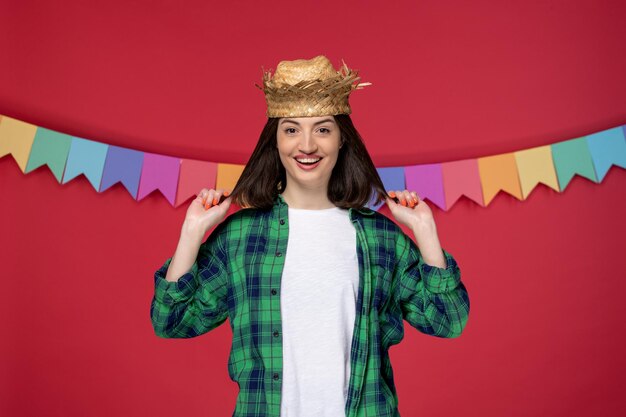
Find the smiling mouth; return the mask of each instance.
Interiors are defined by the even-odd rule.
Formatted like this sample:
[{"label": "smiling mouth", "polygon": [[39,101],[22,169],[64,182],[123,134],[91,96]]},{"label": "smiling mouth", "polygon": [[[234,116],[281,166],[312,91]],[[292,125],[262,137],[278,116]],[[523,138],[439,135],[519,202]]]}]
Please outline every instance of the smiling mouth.
[{"label": "smiling mouth", "polygon": [[299,160],[297,158],[293,158],[300,164],[305,165],[314,165],[320,162],[323,158],[317,158],[315,159],[311,158],[307,158]]}]

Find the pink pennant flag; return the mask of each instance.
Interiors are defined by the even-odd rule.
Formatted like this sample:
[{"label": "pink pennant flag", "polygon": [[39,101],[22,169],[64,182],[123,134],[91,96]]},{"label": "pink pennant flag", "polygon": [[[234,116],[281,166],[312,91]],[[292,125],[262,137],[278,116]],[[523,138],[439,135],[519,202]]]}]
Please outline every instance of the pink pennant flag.
[{"label": "pink pennant flag", "polygon": [[443,163],[442,164],[442,172],[446,203],[447,208],[451,208],[460,197],[464,195],[475,202],[484,207],[484,202],[478,166],[476,158]]},{"label": "pink pennant flag", "polygon": [[138,202],[157,188],[165,197],[173,207],[174,205],[180,167],[180,158],[173,157],[149,153],[144,153],[144,157],[137,199]]},{"label": "pink pennant flag", "polygon": [[201,189],[206,188],[208,189],[215,188],[217,169],[217,163],[186,159],[182,159],[181,162],[179,179],[175,205],[176,207],[183,203],[191,197],[195,198]]}]

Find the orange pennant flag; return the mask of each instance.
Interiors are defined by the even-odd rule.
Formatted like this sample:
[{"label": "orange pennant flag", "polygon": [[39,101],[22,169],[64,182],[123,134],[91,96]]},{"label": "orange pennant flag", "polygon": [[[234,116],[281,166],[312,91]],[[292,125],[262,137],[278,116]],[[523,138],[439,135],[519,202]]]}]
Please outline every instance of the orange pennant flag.
[{"label": "orange pennant flag", "polygon": [[232,164],[218,163],[217,170],[217,174],[216,189],[222,189],[232,191],[242,173],[245,166],[241,165]]},{"label": "orange pennant flag", "polygon": [[517,198],[522,201],[522,194],[516,161],[514,153],[507,153],[503,154],[478,158],[478,166],[482,187],[485,207],[490,203],[500,190],[504,191]]}]

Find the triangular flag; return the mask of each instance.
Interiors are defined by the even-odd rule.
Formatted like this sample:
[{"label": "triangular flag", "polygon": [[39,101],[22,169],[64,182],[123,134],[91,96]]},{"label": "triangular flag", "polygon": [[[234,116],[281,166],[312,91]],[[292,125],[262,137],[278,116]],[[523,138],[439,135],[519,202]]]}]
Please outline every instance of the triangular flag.
[{"label": "triangular flag", "polygon": [[157,189],[165,196],[172,206],[174,206],[180,166],[180,158],[173,157],[149,153],[144,153],[144,159],[137,200],[140,200],[153,191]]},{"label": "triangular flag", "polygon": [[215,189],[222,189],[230,191],[234,188],[245,166],[243,165],[232,164],[218,163],[217,170],[216,186]]},{"label": "triangular flag", "polygon": [[182,159],[181,162],[176,202],[176,207],[191,197],[197,196],[200,190],[204,188],[211,189],[215,189],[217,170],[217,163],[186,159]]},{"label": "triangular flag", "polygon": [[443,210],[445,210],[446,206],[442,173],[442,168],[440,163],[434,164],[425,164],[409,166],[405,167],[405,178],[406,188],[417,193],[420,199],[429,200]]},{"label": "triangular flag", "polygon": [[62,183],[65,184],[79,175],[84,174],[96,191],[99,191],[102,175],[107,154],[108,145],[98,142],[76,137],[73,137],[64,174]]},{"label": "triangular flag", "polygon": [[6,155],[11,154],[22,171],[25,172],[33,141],[37,130],[37,126],[27,123],[5,116],[4,115],[0,121],[0,158]]},{"label": "triangular flag", "polygon": [[[384,167],[382,168],[376,168],[378,173],[382,180],[386,191],[405,190],[405,178],[404,167]],[[368,207],[373,210],[376,211],[381,207],[387,203],[383,199],[382,203],[374,204],[375,197],[368,202]]]},{"label": "triangular flag", "polygon": [[573,139],[557,143],[551,145],[553,162],[557,174],[560,190],[563,192],[575,174],[585,177],[594,182],[598,182],[594,169],[594,166],[585,137]]},{"label": "triangular flag", "polygon": [[71,136],[47,129],[43,128],[38,128],[35,136],[25,172],[28,173],[46,164],[52,172],[59,183],[61,183],[64,171],[72,141]]},{"label": "triangular flag", "polygon": [[115,184],[121,181],[124,186],[133,198],[137,200],[137,197],[144,156],[143,152],[116,146],[109,146],[107,152],[100,188],[100,191],[104,191]]},{"label": "triangular flag", "polygon": [[451,162],[442,163],[442,175],[445,192],[446,204],[447,209],[450,209],[455,202],[463,195],[480,205],[484,206],[480,176],[476,159],[467,159]]},{"label": "triangular flag", "polygon": [[484,201],[485,206],[489,204],[501,190],[521,200],[522,194],[515,157],[513,153],[506,153],[497,155],[484,157],[477,159],[479,173],[481,182]]},{"label": "triangular flag", "polygon": [[550,145],[546,145],[525,150],[514,152],[518,169],[523,199],[526,199],[531,192],[535,187],[540,182],[560,193],[556,172],[554,166]]},{"label": "triangular flag", "polygon": [[602,181],[612,165],[616,165],[626,169],[626,141],[624,131],[622,128],[617,127],[590,135],[586,137],[590,153],[593,160],[598,183]]}]

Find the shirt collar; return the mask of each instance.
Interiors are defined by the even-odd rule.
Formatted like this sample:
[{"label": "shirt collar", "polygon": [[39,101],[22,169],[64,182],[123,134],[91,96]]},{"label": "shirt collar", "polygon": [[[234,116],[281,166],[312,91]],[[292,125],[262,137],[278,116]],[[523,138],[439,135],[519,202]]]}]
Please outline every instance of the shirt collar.
[{"label": "shirt collar", "polygon": [[[365,216],[370,216],[374,215],[374,211],[371,209],[367,207],[362,207],[360,208],[349,208],[348,211],[351,219],[354,219],[354,214],[355,212]],[[281,193],[278,193],[276,197],[275,198],[275,204],[279,205],[280,206],[288,206],[284,199],[284,198]]]}]

